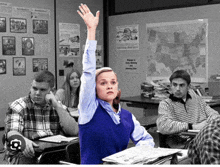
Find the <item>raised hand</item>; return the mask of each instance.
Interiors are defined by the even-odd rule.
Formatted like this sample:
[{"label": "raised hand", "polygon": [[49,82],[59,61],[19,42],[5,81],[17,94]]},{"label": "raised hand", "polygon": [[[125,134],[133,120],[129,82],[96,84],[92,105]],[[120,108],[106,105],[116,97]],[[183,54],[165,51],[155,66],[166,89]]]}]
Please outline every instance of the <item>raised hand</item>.
[{"label": "raised hand", "polygon": [[100,12],[98,11],[96,12],[96,16],[93,15],[90,10],[86,4],[82,4],[79,6],[80,12],[78,9],[77,11],[78,13],[82,18],[87,26],[87,29],[96,29],[97,25],[98,27]]}]

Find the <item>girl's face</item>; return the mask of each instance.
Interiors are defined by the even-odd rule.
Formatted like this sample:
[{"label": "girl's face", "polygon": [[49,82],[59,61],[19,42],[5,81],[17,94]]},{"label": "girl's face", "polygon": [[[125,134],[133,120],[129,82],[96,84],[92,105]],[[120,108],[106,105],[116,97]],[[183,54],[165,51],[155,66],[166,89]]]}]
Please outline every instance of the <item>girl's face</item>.
[{"label": "girl's face", "polygon": [[118,91],[118,84],[117,77],[113,71],[106,71],[108,72],[104,72],[98,75],[96,82],[96,89],[98,98],[100,98],[100,99],[108,102],[112,105],[113,104],[113,100],[116,98]]},{"label": "girl's face", "polygon": [[76,72],[73,72],[70,76],[70,86],[74,88],[76,88],[80,86],[80,79]]}]

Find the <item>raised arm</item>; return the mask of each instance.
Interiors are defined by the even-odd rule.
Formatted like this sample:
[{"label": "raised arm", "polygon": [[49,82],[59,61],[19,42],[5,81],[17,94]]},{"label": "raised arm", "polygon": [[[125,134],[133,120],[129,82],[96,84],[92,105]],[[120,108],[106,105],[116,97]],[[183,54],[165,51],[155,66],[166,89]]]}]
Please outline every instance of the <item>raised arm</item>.
[{"label": "raised arm", "polygon": [[79,113],[79,124],[84,124],[89,122],[93,116],[95,112],[97,107],[96,98],[96,83],[95,79],[96,67],[96,59],[95,54],[97,42],[95,39],[96,31],[96,29],[98,25],[100,12],[98,11],[95,16],[91,13],[89,8],[85,4],[81,4],[79,7],[80,11],[77,11],[84,21],[87,27],[87,39],[84,52],[82,61],[83,67],[83,72],[81,78],[81,83],[79,99],[78,111]]},{"label": "raised arm", "polygon": [[85,23],[87,27],[87,39],[90,40],[95,40],[96,29],[98,25],[99,21],[99,17],[100,13],[99,11],[96,12],[96,16],[94,18],[94,16],[91,12],[89,8],[88,8],[86,4],[82,4],[79,6],[80,12],[78,9],[77,11],[80,16],[81,16]]}]

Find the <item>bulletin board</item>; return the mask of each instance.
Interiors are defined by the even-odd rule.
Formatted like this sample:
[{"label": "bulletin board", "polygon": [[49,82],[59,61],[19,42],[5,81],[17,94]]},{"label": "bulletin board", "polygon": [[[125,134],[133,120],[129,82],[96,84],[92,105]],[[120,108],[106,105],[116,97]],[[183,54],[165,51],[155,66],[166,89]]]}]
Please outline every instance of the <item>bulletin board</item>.
[{"label": "bulletin board", "polygon": [[0,92],[1,96],[0,101],[0,127],[4,125],[5,114],[8,108],[8,104],[20,97],[26,96],[29,93],[33,76],[36,72],[45,69],[47,69],[55,75],[55,41],[54,36],[55,32],[54,23],[54,0],[28,0],[28,4],[26,0],[4,0],[4,2],[0,2],[0,39],[1,43],[0,48],[0,88],[1,86]]},{"label": "bulletin board", "polygon": [[[77,12],[79,6],[81,2],[77,0],[66,0],[64,1],[60,0],[56,2],[57,10],[56,25],[57,29],[56,34],[57,38],[56,42],[57,48],[57,64],[56,68],[57,72],[57,88],[59,89],[62,85],[64,81],[65,77],[64,76],[73,68],[77,69],[82,74],[82,54],[83,56],[87,35],[87,30],[86,26],[84,22]],[[81,3],[87,4],[94,16],[99,9],[100,13],[99,24],[97,28],[96,38],[97,42],[96,57],[96,66],[101,68],[104,64],[104,58],[103,37],[103,0],[95,0],[95,4],[92,0],[86,0]]]}]

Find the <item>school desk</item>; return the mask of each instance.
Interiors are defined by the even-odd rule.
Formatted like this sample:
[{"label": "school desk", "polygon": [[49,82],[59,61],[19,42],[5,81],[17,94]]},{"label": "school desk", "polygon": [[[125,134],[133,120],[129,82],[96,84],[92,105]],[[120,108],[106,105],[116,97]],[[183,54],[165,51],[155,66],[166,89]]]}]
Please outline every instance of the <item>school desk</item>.
[{"label": "school desk", "polygon": [[[69,142],[53,143],[55,142],[47,142],[38,140],[34,141],[35,143],[39,145],[39,148],[35,148],[35,156],[38,157],[38,163],[41,164],[59,164],[59,161],[70,161],[75,158],[76,159],[76,157],[73,157],[73,156],[68,158],[68,152],[69,154],[68,146],[74,147],[75,148],[70,150],[75,151],[74,156],[78,156],[77,157],[77,159],[79,159],[80,155],[79,148],[79,139],[76,139]],[[80,162],[76,162],[78,163]],[[77,160],[78,161],[80,160]]]},{"label": "school desk", "polygon": [[[120,101],[123,102],[125,102],[128,107],[132,107],[145,109],[144,110],[144,116],[138,120],[142,126],[143,126],[147,129],[149,129],[151,127],[157,126],[156,125],[156,121],[158,114],[158,107],[161,100],[157,99],[152,99],[144,97],[140,95],[136,95],[138,96],[121,97]],[[207,103],[211,106],[209,107],[211,107],[220,113],[220,99],[215,99]]]}]

